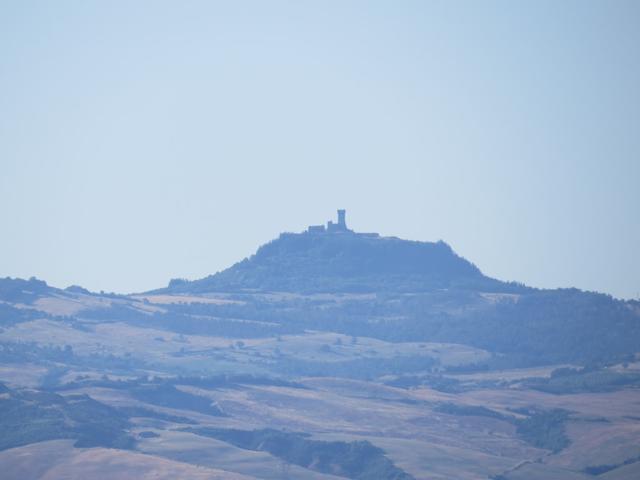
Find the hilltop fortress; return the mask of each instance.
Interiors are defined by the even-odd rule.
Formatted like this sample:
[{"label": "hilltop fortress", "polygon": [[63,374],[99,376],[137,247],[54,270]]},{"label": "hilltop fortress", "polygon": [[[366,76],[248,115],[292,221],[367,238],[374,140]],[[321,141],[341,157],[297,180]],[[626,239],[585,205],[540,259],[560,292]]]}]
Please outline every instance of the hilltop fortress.
[{"label": "hilltop fortress", "polygon": [[323,225],[312,225],[299,232],[284,232],[274,239],[260,246],[254,254],[220,272],[198,280],[190,281],[172,280],[166,290],[175,293],[216,292],[302,292],[307,293],[396,291],[417,292],[471,285],[490,291],[503,288],[500,282],[484,276],[476,266],[455,254],[449,245],[443,242],[425,242],[404,240],[396,237],[370,233],[355,232],[347,226],[345,210],[339,209],[336,221],[330,221]]},{"label": "hilltop fortress", "polygon": [[[306,233],[311,234],[328,234],[347,233],[356,234],[353,230],[348,229],[346,225],[346,209],[337,209],[338,220],[336,224],[331,220],[327,222],[327,225],[312,225],[307,228]],[[379,233],[356,233],[358,235],[374,237],[378,237]]]}]

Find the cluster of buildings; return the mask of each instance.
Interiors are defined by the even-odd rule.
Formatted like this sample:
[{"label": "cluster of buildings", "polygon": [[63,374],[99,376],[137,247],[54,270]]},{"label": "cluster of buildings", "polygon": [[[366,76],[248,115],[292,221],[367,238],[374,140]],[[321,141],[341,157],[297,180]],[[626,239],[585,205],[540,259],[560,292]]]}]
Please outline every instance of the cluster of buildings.
[{"label": "cluster of buildings", "polygon": [[307,232],[310,233],[328,233],[347,232],[351,232],[346,225],[346,210],[342,209],[337,209],[338,216],[338,220],[336,224],[332,221],[328,221],[327,225],[313,225],[308,227]]},{"label": "cluster of buildings", "polygon": [[[326,225],[312,225],[307,228],[307,233],[312,234],[342,233],[354,233],[353,230],[348,229],[346,225],[346,209],[338,209],[337,212],[338,217],[336,224],[332,221],[328,221]],[[376,237],[380,236],[376,233],[359,233],[358,235],[365,236]]]}]

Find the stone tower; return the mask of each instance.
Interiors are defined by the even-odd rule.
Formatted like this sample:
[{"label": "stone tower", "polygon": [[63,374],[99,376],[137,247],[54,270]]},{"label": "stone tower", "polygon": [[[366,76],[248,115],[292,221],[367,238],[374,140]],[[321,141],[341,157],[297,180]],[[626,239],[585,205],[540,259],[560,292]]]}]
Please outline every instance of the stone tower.
[{"label": "stone tower", "polygon": [[338,218],[338,228],[341,230],[347,230],[345,217],[346,215],[346,210],[344,209],[339,209],[337,210]]}]

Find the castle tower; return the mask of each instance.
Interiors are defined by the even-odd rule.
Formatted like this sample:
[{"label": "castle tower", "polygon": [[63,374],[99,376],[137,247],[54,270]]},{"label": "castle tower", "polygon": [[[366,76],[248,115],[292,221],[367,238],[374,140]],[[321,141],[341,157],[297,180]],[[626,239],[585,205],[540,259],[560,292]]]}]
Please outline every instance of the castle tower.
[{"label": "castle tower", "polygon": [[338,209],[337,211],[338,217],[338,226],[340,230],[347,230],[345,217],[346,215],[346,210],[342,209]]}]

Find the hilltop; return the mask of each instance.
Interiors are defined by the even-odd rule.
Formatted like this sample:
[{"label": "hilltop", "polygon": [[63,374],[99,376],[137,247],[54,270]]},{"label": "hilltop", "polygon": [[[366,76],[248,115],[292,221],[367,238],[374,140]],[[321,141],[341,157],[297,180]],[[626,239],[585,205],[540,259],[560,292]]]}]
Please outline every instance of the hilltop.
[{"label": "hilltop", "polygon": [[394,237],[382,237],[374,233],[356,233],[346,227],[344,210],[340,210],[338,223],[328,222],[328,226],[311,226],[304,233],[283,233],[276,239],[260,247],[255,254],[223,271],[199,280],[189,281],[178,279],[172,280],[167,288],[157,292],[186,293],[200,293],[220,291],[280,291],[309,293],[314,292],[362,292],[391,291],[420,292],[446,288],[466,288],[499,291],[513,291],[516,287],[487,277],[473,264],[455,253],[449,245],[442,241],[434,242],[422,242],[405,240]]}]

